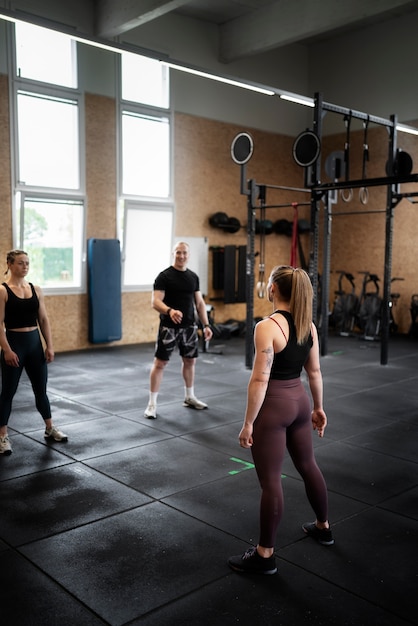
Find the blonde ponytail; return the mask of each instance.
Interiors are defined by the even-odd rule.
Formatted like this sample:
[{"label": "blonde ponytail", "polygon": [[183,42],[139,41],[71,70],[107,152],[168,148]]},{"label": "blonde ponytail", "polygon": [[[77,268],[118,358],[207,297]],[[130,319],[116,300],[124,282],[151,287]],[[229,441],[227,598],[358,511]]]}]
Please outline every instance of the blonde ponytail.
[{"label": "blonde ponytail", "polygon": [[290,303],[290,311],[294,320],[297,340],[297,344],[303,344],[308,338],[311,332],[312,320],[313,291],[312,284],[308,275],[302,268],[295,268],[293,273],[292,284],[292,289]]},{"label": "blonde ponytail", "polygon": [[308,274],[303,269],[285,265],[275,266],[271,273],[270,280],[277,285],[281,296],[284,301],[289,302],[289,309],[294,321],[297,343],[301,345],[306,342],[311,332],[312,319],[313,291],[311,282]]}]

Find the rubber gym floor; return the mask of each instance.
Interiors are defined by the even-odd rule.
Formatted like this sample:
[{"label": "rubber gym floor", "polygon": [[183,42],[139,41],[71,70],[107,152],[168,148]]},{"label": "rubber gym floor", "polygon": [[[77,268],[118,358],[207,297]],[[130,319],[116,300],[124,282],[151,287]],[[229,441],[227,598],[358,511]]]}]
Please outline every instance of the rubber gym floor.
[{"label": "rubber gym floor", "polygon": [[245,340],[239,337],[211,343],[210,350],[200,354],[196,372],[196,395],[209,404],[208,410],[198,411],[182,406],[183,392],[179,356],[166,369],[156,421],[143,418],[154,345],[98,348],[82,352],[59,354],[49,368],[49,394],[56,424],[70,437],[68,443],[44,443],[42,421],[35,409],[32,392],[24,374],[16,397],[9,426],[13,455],[0,458],[0,557],[1,623],[15,626],[230,625],[370,625],[398,626],[417,623],[418,598],[418,342],[401,337],[390,339],[388,365],[380,365],[380,343],[330,336],[327,356],[321,357],[328,424],[324,440],[313,434],[317,459],[328,483],[330,514],[335,540],[334,547],[322,547],[301,531],[301,523],[314,519],[300,479],[287,456],[283,470],[285,510],[276,541],[278,573],[272,576],[242,575],[229,570],[226,557],[243,552],[250,543],[257,543],[259,488],[249,451],[239,448],[237,439],[243,416],[250,370],[245,366]]}]

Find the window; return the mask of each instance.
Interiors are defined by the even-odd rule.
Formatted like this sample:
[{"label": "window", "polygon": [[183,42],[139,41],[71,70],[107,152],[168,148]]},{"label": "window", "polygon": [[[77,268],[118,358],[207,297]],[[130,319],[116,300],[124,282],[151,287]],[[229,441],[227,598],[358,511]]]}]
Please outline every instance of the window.
[{"label": "window", "polygon": [[17,180],[19,185],[55,188],[80,189],[79,145],[78,138],[79,116],[78,104],[77,100],[57,98],[42,93],[19,91],[17,93],[18,160]]},{"label": "window", "polygon": [[30,79],[71,88],[77,87],[76,59],[76,43],[67,36],[55,31],[21,22],[16,22],[15,27],[16,53],[16,75],[21,78]]},{"label": "window", "polygon": [[122,115],[122,134],[123,138],[122,155],[122,194],[148,197],[167,198],[170,194],[170,125],[167,117],[153,117],[124,111]]},{"label": "window", "polygon": [[84,207],[82,201],[49,199],[22,194],[18,194],[16,199],[17,211],[17,216],[20,222],[22,238],[17,243],[17,247],[24,249],[30,257],[31,269],[31,282],[53,289],[60,288],[81,288],[81,268],[83,255],[82,244],[84,237]]},{"label": "window", "polygon": [[171,258],[174,211],[171,201],[172,193],[172,149],[171,112],[169,108],[169,93],[168,68],[157,61],[129,53],[123,53],[121,57],[120,86],[120,161],[119,174],[121,239],[123,243],[123,285],[125,289],[151,289],[159,269],[168,266]]},{"label": "window", "polygon": [[173,212],[171,206],[159,205],[145,205],[128,202],[125,207],[124,223],[126,227],[124,231],[124,258],[123,281],[125,288],[142,286],[149,288],[153,284],[160,267],[162,269],[170,264],[172,242]]},{"label": "window", "polygon": [[123,53],[122,58],[122,99],[126,101],[130,101],[160,108],[168,108],[169,104],[169,69],[158,61],[132,53]]},{"label": "window", "polygon": [[84,112],[82,97],[75,89],[77,85],[76,43],[67,35],[25,23],[15,23],[14,30],[15,55],[11,59],[10,67],[15,155],[13,175],[14,183],[14,244],[29,254],[31,265],[30,280],[50,292],[72,292],[85,290],[84,266],[85,250],[84,145],[82,133]]}]

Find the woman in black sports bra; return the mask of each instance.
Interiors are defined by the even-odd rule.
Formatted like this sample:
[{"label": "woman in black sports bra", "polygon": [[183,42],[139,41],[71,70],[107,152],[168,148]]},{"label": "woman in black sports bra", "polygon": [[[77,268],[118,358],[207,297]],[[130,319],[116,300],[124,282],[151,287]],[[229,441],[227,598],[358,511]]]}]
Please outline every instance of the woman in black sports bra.
[{"label": "woman in black sports bra", "polygon": [[[276,266],[271,273],[267,289],[269,301],[273,303],[274,314],[256,324],[254,335],[255,357],[252,372],[248,387],[246,415],[239,437],[241,447],[250,448],[262,491],[260,507],[260,532],[258,546],[249,548],[243,555],[231,557],[227,562],[235,571],[268,574],[274,574],[277,570],[274,554],[274,546],[277,530],[283,512],[283,494],[281,480],[282,464],[286,447],[297,470],[303,478],[308,499],[316,515],[316,521],[302,525],[302,530],[323,545],[330,545],[334,543],[328,520],[328,500],[326,483],[314,457],[312,437],[312,426],[322,438],[328,420],[323,409],[323,388],[319,357],[318,337],[316,328],[312,321],[313,289],[308,275],[303,269],[286,266]],[[303,367],[307,374],[313,402],[313,409],[307,392],[301,380],[301,374]]]},{"label": "woman in black sports bra", "polygon": [[[12,250],[7,255],[7,279],[0,287],[0,335],[2,390],[0,396],[0,454],[7,456],[13,452],[8,435],[7,428],[14,396],[17,390],[23,368],[25,368],[34,392],[37,409],[45,421],[45,439],[63,442],[67,441],[68,437],[52,424],[50,403],[46,392],[47,380],[47,363],[54,361],[54,354],[51,331],[41,288],[35,287],[25,279],[29,269],[29,258],[23,250]],[[42,345],[40,332],[45,342],[45,351]]]}]

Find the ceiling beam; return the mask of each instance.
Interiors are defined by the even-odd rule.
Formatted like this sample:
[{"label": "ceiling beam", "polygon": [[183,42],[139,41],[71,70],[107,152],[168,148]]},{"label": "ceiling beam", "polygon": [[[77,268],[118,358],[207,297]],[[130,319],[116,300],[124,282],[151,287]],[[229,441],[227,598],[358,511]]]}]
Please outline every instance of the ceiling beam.
[{"label": "ceiling beam", "polygon": [[144,24],[178,8],[186,4],[188,0],[98,0],[97,4],[96,23],[96,35],[105,38],[115,37]]},{"label": "ceiling beam", "polygon": [[220,59],[224,62],[229,62],[290,44],[303,41],[330,31],[342,30],[357,23],[372,22],[391,14],[395,15],[418,8],[418,2],[411,0],[376,0],[372,1],[356,0],[339,0],[337,4],[334,0],[278,0],[277,2],[225,23],[220,28]]}]

